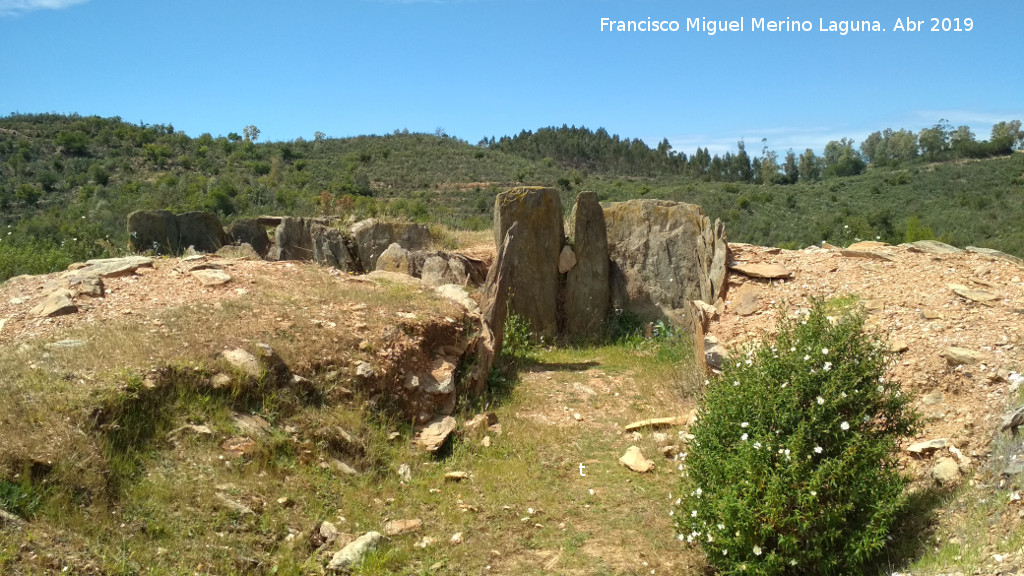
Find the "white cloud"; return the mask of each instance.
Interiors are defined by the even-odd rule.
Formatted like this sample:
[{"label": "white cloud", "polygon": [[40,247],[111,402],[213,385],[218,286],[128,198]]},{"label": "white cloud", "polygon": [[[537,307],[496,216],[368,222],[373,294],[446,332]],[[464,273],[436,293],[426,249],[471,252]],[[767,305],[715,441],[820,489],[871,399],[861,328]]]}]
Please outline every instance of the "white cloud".
[{"label": "white cloud", "polygon": [[89,1],[87,0],[0,0],[0,16],[6,16],[15,15],[38,10],[57,10],[62,9]]}]

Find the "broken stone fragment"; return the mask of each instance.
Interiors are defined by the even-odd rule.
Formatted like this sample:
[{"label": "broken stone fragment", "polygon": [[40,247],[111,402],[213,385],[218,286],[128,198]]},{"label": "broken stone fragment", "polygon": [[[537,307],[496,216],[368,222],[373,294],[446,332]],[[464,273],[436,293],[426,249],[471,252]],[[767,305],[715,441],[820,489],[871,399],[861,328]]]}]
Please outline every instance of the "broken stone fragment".
[{"label": "broken stone fragment", "polygon": [[455,431],[457,427],[457,423],[455,419],[449,416],[434,421],[418,433],[414,442],[418,446],[422,449],[428,452],[433,453],[438,451]]},{"label": "broken stone fragment", "polygon": [[645,473],[653,470],[654,466],[653,462],[645,458],[640,449],[636,446],[632,446],[627,449],[625,454],[619,459],[619,463],[636,472],[641,473]]},{"label": "broken stone fragment", "polygon": [[75,313],[79,310],[73,301],[73,296],[71,292],[65,289],[59,289],[51,293],[38,305],[31,310],[32,315],[39,318],[53,317]]},{"label": "broken stone fragment", "polygon": [[334,554],[327,567],[328,573],[340,573],[349,569],[356,564],[367,554],[376,548],[384,537],[380,532],[371,531],[361,536],[357,539],[346,546],[341,550]]}]

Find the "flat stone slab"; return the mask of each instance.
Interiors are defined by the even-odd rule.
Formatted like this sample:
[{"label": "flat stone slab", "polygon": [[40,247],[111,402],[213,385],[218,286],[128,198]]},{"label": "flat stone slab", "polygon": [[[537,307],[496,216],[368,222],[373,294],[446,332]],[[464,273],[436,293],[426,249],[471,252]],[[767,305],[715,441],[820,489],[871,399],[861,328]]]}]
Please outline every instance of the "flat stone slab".
[{"label": "flat stone slab", "polygon": [[963,252],[963,250],[954,246],[933,240],[920,240],[902,245],[907,247],[909,251],[937,255],[943,255]]},{"label": "flat stone slab", "polygon": [[653,462],[645,458],[640,449],[636,446],[632,446],[627,449],[625,454],[619,459],[619,463],[636,472],[641,473],[645,473],[653,470],[654,466]]},{"label": "flat stone slab", "polygon": [[855,251],[869,251],[882,247],[890,246],[884,242],[874,241],[861,241],[850,245],[847,249]]},{"label": "flat stone slab", "polygon": [[942,353],[946,359],[948,364],[953,365],[971,365],[981,363],[983,359],[981,354],[972,350],[956,347],[949,347]]},{"label": "flat stone slab", "polygon": [[753,278],[772,279],[783,279],[790,278],[794,273],[783,266],[775,264],[751,263],[735,263],[729,265],[729,269]]},{"label": "flat stone slab", "polygon": [[34,316],[39,318],[52,317],[75,313],[79,310],[73,301],[72,292],[62,289],[50,293],[42,302],[32,309],[30,313]]},{"label": "flat stone slab", "polygon": [[428,452],[437,452],[444,444],[449,437],[457,428],[457,421],[449,415],[439,420],[436,420],[419,432],[415,440],[416,445]]},{"label": "flat stone slab", "polygon": [[941,438],[920,442],[910,445],[906,450],[911,453],[918,454],[926,454],[940,450],[945,449],[949,444],[948,440],[944,438]]},{"label": "flat stone slab", "polygon": [[991,292],[983,290],[969,288],[969,287],[957,284],[948,284],[947,287],[956,294],[961,297],[975,302],[987,302],[1000,299],[1000,296]]},{"label": "flat stone slab", "polygon": [[734,312],[742,316],[749,316],[759,311],[761,307],[761,294],[758,288],[749,284],[745,284],[730,294],[731,308]]},{"label": "flat stone slab", "polygon": [[72,271],[67,274],[67,278],[80,278],[97,277],[101,278],[123,276],[134,274],[139,267],[152,267],[153,259],[140,256],[131,256],[122,258],[100,259],[89,260],[85,262],[85,266]]},{"label": "flat stone slab", "polygon": [[845,257],[872,259],[891,261],[895,261],[895,258],[889,255],[882,253],[869,251],[857,250],[841,249],[840,254]]},{"label": "flat stone slab", "polygon": [[1021,267],[1024,267],[1024,259],[994,249],[969,246],[965,248],[967,252],[969,252],[984,255],[999,260],[1006,261]]},{"label": "flat stone slab", "polygon": [[231,276],[219,269],[201,269],[191,271],[190,274],[200,282],[204,286],[215,286],[224,284],[231,281]]}]

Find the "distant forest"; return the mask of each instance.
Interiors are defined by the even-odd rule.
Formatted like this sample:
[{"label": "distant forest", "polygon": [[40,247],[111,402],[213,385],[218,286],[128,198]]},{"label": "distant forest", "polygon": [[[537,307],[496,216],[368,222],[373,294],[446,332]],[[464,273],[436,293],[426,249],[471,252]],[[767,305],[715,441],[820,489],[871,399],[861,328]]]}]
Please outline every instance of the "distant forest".
[{"label": "distant forest", "polygon": [[711,217],[724,220],[731,240],[789,247],[870,237],[898,243],[910,238],[937,237],[954,243],[979,245],[1024,254],[1024,154],[1015,153],[1024,143],[1020,120],[996,123],[987,140],[980,140],[966,127],[953,128],[943,121],[918,131],[884,129],[872,134],[858,146],[850,138],[828,143],[820,157],[811,150],[781,156],[765,146],[753,157],[741,140],[735,152],[712,156],[705,147],[689,155],[674,150],[666,139],[653,148],[638,140],[580,127],[551,127],[500,138],[486,137],[474,145],[443,133],[424,134],[398,130],[389,135],[331,138],[318,132],[311,141],[261,142],[259,128],[251,125],[226,136],[189,136],[168,125],[132,124],[121,119],[50,114],[16,114],[0,119],[0,236],[0,277],[62,269],[72,261],[124,252],[126,215],[135,209],[212,210],[225,220],[262,214],[369,216],[404,218],[466,229],[489,229],[495,194],[515,184],[542,185],[558,188],[568,209],[579,190],[594,190],[604,202],[646,197],[699,203]]}]

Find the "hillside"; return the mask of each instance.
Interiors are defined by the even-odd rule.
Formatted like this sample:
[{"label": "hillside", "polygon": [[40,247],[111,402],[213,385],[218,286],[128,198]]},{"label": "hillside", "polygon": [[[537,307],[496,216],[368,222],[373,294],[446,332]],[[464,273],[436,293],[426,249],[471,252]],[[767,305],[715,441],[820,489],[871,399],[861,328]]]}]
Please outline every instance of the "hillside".
[{"label": "hillside", "polygon": [[[701,205],[710,216],[725,221],[732,240],[794,248],[827,241],[838,245],[875,237],[891,243],[935,237],[959,246],[976,245],[1024,255],[1024,232],[1015,224],[1024,218],[1024,153],[979,160],[954,159],[938,162],[919,158],[896,165],[871,166],[862,174],[784,183],[755,184],[751,179],[758,160],[744,157],[744,176],[713,172],[714,159],[703,153],[687,158],[663,142],[656,148],[602,131],[563,127],[471,144],[450,136],[406,133],[338,139],[319,134],[311,141],[259,142],[258,128],[248,126],[243,135],[190,137],[167,125],[134,125],[120,119],[43,114],[0,117],[0,223],[10,233],[0,239],[0,277],[52,271],[90,257],[120,255],[125,247],[124,217],[136,209],[215,210],[225,219],[268,213],[298,215],[325,214],[388,215],[472,230],[490,229],[494,195],[519,183],[558,187],[567,208],[580,190],[595,190],[603,202],[643,197],[689,201]],[[725,155],[731,165],[741,156]]]},{"label": "hillside", "polygon": [[[355,574],[654,574],[699,572],[706,566],[699,550],[677,541],[671,514],[684,459],[687,426],[699,396],[700,377],[687,339],[621,340],[595,346],[539,348],[510,332],[504,361],[485,395],[455,406],[461,434],[448,451],[432,457],[415,447],[413,426],[390,409],[388,398],[370,391],[355,369],[365,362],[376,370],[419,369],[415,350],[435,350],[461,331],[463,311],[415,282],[350,276],[300,262],[270,262],[206,257],[160,258],[128,275],[106,279],[106,294],[69,315],[38,321],[28,314],[57,275],[13,279],[0,286],[0,367],[7,376],[0,408],[0,509],[0,570],[7,574],[317,574],[351,539],[373,529],[389,535],[379,548],[356,567]],[[904,470],[914,478],[915,507],[897,532],[878,574],[1011,574],[1023,566],[1018,442],[997,430],[1001,413],[1021,400],[1024,268],[976,253],[929,254],[898,246],[863,245],[851,252],[828,247],[792,251],[733,243],[734,264],[780,264],[794,275],[769,282],[731,271],[725,304],[707,329],[732,351],[770,335],[778,315],[799,315],[813,297],[829,298],[837,313],[862,307],[898,356],[888,377],[899,380],[926,418],[921,435],[903,444],[944,439],[941,449],[902,454]],[[236,347],[256,351],[267,342],[299,378],[283,388],[228,366],[222,352]],[[617,462],[631,444],[655,462],[653,472],[638,475]],[[941,456],[956,462],[954,487],[935,488],[931,472]],[[188,271],[213,266],[231,275],[226,285],[204,287]],[[625,431],[629,422],[661,416],[683,417],[669,429]],[[484,409],[497,419],[475,429],[469,421]],[[949,347],[965,348],[975,359],[951,362]]]}]

